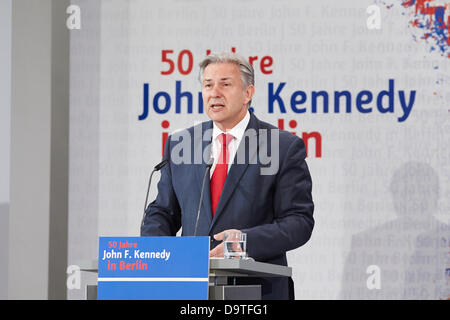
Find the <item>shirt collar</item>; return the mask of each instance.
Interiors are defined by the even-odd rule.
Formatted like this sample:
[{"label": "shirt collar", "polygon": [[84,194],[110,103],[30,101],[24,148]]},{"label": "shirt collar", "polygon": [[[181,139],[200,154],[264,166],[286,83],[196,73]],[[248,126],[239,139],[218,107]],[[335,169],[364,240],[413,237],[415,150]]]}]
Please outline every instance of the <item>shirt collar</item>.
[{"label": "shirt collar", "polygon": [[242,137],[243,136],[249,122],[250,118],[250,114],[248,110],[247,111],[245,117],[237,124],[231,129],[230,129],[226,132],[222,131],[213,121],[213,132],[212,136],[213,142],[220,134],[225,133],[230,134],[236,139],[239,141]]}]

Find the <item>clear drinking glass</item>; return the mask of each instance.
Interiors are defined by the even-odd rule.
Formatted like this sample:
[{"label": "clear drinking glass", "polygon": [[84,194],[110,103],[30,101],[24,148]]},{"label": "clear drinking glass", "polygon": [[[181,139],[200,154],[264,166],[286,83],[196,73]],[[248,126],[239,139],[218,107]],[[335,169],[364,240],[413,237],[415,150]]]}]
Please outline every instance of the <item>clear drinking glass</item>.
[{"label": "clear drinking glass", "polygon": [[233,259],[243,259],[247,257],[247,250],[246,246],[247,238],[247,234],[239,232],[226,232],[224,235],[224,258]]}]

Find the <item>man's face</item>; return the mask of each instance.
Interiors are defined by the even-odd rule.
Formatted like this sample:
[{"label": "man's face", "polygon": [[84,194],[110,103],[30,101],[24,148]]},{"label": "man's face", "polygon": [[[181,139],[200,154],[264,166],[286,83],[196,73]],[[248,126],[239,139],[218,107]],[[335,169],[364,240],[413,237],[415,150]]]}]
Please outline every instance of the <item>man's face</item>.
[{"label": "man's face", "polygon": [[240,121],[244,118],[247,111],[247,104],[251,99],[255,88],[251,85],[246,88],[243,87],[238,66],[233,63],[214,63],[208,65],[203,72],[202,93],[204,106],[209,117],[221,130],[225,131],[232,128]]}]

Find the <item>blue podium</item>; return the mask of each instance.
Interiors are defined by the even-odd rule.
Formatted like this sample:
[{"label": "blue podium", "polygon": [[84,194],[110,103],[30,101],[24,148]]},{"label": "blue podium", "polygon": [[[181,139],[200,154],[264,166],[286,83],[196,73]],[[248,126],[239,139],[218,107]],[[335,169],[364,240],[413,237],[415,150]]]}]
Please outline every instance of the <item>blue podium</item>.
[{"label": "blue podium", "polygon": [[208,300],[209,262],[209,237],[99,237],[98,284],[97,299],[102,300],[119,300],[123,299],[142,300]]},{"label": "blue podium", "polygon": [[251,259],[225,259],[209,258],[209,237],[100,237],[99,242],[99,258],[94,260],[78,262],[82,272],[98,272],[97,284],[86,284],[86,299],[125,300],[207,300],[261,300],[261,287],[256,285],[230,285],[229,278],[242,277],[289,277],[293,274],[291,267],[282,266],[255,261]]}]

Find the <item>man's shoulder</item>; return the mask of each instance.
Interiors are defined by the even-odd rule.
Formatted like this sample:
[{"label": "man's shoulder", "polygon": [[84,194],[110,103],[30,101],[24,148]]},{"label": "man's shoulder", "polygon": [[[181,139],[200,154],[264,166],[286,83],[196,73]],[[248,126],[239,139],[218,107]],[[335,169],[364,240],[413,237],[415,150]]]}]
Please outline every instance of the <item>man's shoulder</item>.
[{"label": "man's shoulder", "polygon": [[277,132],[279,136],[280,142],[288,144],[290,144],[297,140],[303,141],[302,140],[302,139],[296,135],[286,130],[283,130],[271,124],[264,121],[258,119],[259,123],[259,129],[268,130],[269,132],[273,130]]}]

